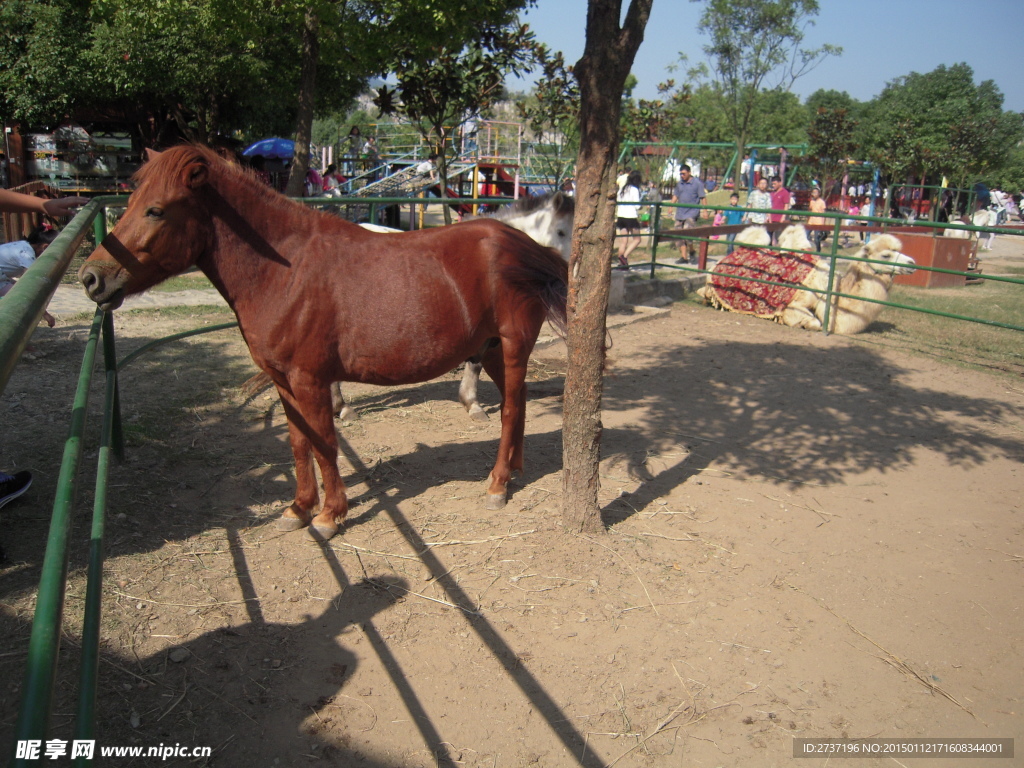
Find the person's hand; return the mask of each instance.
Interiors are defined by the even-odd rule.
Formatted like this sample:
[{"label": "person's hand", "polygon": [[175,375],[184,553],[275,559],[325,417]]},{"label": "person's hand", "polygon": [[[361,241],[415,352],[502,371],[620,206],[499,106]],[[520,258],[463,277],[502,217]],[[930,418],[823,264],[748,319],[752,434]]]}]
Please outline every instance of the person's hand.
[{"label": "person's hand", "polygon": [[85,205],[89,202],[89,198],[77,196],[44,200],[43,205],[44,214],[53,218],[62,218],[73,214],[71,209],[80,207]]}]

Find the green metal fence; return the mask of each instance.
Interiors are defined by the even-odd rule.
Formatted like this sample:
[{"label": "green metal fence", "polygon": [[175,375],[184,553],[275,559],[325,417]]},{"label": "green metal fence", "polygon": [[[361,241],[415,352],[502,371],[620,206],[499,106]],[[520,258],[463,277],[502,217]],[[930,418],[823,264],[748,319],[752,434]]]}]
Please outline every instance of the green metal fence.
[{"label": "green metal fence", "polygon": [[[1024,326],[893,302],[871,299],[842,293],[835,289],[838,282],[837,265],[840,260],[885,264],[881,262],[839,253],[838,242],[843,231],[863,234],[890,232],[898,236],[902,233],[930,233],[939,234],[938,230],[957,230],[980,235],[995,234],[1024,238],[1024,229],[981,227],[956,223],[915,222],[911,227],[902,221],[879,217],[852,215],[840,212],[827,212],[813,215],[830,220],[831,234],[831,250],[825,254],[817,254],[830,260],[830,269],[822,331],[828,333],[830,309],[835,298],[849,298],[904,310],[924,313],[951,319],[1024,332]],[[648,268],[650,279],[655,279],[658,270],[673,270],[693,274],[706,274],[710,272],[704,257],[696,267],[658,260],[658,247],[663,243],[692,242],[706,254],[707,246],[715,242],[707,232],[711,225],[693,230],[675,229],[662,230],[658,227],[662,214],[680,208],[698,208],[709,211],[725,211],[738,209],[722,206],[656,202],[651,204],[651,259],[647,262],[635,262],[633,265]],[[971,277],[969,272],[931,266],[917,265],[916,270]],[[986,275],[984,280],[1024,286],[1024,279],[1000,276]],[[748,225],[738,225],[731,227],[715,227],[715,233],[727,234],[742,231]],[[795,215],[792,210],[755,209],[759,213]],[[775,282],[736,276],[741,280],[772,285],[781,285]],[[736,240],[736,246],[753,245]],[[781,228],[788,224],[774,224],[769,227]],[[773,250],[784,251],[791,250],[772,246]],[[799,219],[807,216],[807,212],[800,212]],[[809,251],[793,251],[800,253],[814,253]],[[753,209],[740,209],[747,213]]]}]

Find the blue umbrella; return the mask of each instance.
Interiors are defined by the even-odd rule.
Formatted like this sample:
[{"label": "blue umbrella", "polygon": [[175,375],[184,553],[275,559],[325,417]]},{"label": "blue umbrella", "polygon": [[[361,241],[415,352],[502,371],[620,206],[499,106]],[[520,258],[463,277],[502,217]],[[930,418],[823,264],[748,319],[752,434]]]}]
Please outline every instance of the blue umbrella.
[{"label": "blue umbrella", "polygon": [[288,139],[276,138],[270,138],[258,141],[244,150],[242,154],[247,157],[262,157],[268,159],[289,159],[293,157],[294,153],[294,141]]}]

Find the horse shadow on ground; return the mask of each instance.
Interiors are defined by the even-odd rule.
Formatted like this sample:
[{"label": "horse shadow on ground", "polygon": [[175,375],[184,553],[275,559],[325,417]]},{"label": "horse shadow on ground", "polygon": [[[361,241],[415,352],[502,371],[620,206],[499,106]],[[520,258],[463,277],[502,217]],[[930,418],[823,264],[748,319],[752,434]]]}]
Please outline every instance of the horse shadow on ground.
[{"label": "horse shadow on ground", "polygon": [[[100,657],[100,683],[96,700],[96,749],[111,746],[144,747],[175,745],[212,748],[211,759],[163,758],[161,766],[213,765],[240,768],[290,766],[316,761],[361,768],[396,768],[400,765],[360,751],[338,735],[339,725],[370,730],[376,722],[376,712],[358,693],[347,687],[358,664],[356,655],[344,647],[344,638],[359,634],[368,641],[410,714],[424,741],[433,749],[431,764],[455,766],[454,760],[374,622],[374,617],[389,608],[408,586],[401,579],[366,581],[350,584],[335,557],[332,565],[338,581],[339,592],[326,610],[296,625],[264,621],[244,563],[236,561],[240,585],[250,584],[246,603],[250,621],[242,625],[218,628],[182,644],[141,659],[103,650]],[[63,676],[80,661],[77,646],[67,647],[61,649],[61,671],[54,701],[54,712],[75,711],[77,687]],[[0,706],[5,721],[0,731],[0,748],[13,755],[12,732],[18,695]],[[56,715],[45,738],[72,740],[72,722]]]}]

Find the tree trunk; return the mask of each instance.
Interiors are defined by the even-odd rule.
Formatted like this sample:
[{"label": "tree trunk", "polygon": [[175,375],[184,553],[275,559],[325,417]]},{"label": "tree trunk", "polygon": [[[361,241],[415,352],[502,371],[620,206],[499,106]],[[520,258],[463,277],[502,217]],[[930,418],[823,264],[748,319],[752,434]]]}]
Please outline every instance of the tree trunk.
[{"label": "tree trunk", "polygon": [[[736,136],[736,148],[738,161],[733,176],[734,190],[738,192],[742,188],[741,184],[742,180],[742,165],[745,154],[745,149],[747,141],[747,136],[746,132],[742,132]],[[753,188],[749,189],[752,193]]]},{"label": "tree trunk", "polygon": [[295,150],[286,189],[286,194],[293,197],[301,197],[304,187],[305,179],[309,164],[308,148],[311,142],[312,125],[315,103],[316,73],[319,53],[318,18],[312,8],[306,8],[302,38],[302,59],[297,120],[295,135]]},{"label": "tree trunk", "polygon": [[[446,150],[446,134],[443,128],[435,128],[439,136],[438,146],[434,151],[438,154],[437,169],[439,192],[440,197],[443,201],[447,198],[448,182],[448,160]],[[441,206],[446,227],[452,224],[452,215],[450,206],[446,204]]]},{"label": "tree trunk", "polygon": [[570,531],[599,532],[604,530],[598,503],[601,420],[606,323],[614,231],[616,158],[619,141],[619,122],[624,84],[641,41],[653,0],[631,0],[624,25],[620,28],[621,0],[589,0],[585,52],[574,68],[581,92],[580,126],[581,138],[578,158],[572,252],[569,265],[568,328],[568,364],[565,385],[563,433],[563,523]]}]

